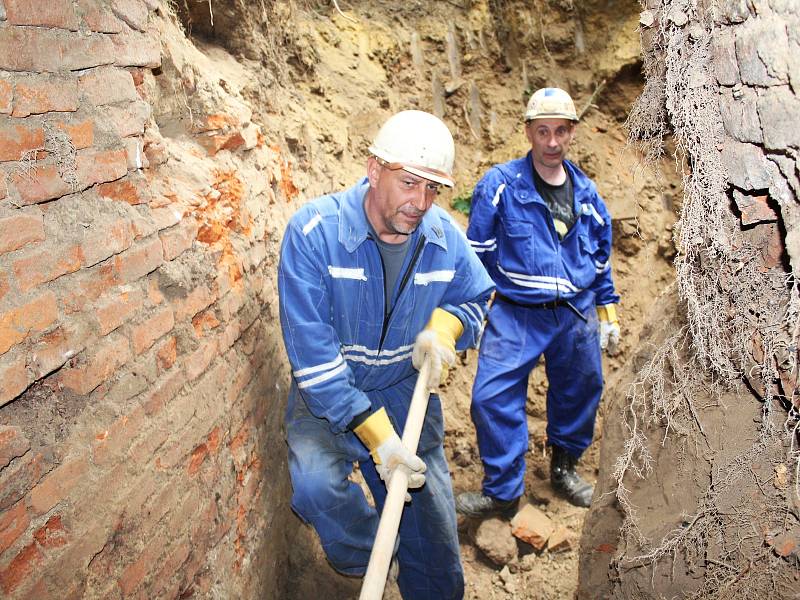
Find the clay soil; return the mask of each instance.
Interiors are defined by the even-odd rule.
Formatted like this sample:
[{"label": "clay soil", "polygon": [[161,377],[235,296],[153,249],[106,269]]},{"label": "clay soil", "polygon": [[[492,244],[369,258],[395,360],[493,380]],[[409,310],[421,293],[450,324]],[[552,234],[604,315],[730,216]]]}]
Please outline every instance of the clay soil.
[{"label": "clay soil", "polygon": [[[382,2],[340,3],[348,18],[338,14],[329,3],[306,3],[285,8],[263,2],[253,4],[271,7],[270,18],[283,24],[278,30],[263,27],[251,30],[218,8],[212,27],[203,11],[206,2],[178,6],[178,17],[204,57],[203,70],[217,69],[230,89],[253,109],[255,121],[265,124],[265,135],[286,153],[293,184],[299,192],[296,202],[352,184],[364,171],[366,147],[382,121],[397,109],[416,108],[438,112],[453,130],[457,144],[457,189],[439,200],[466,227],[467,217],[449,206],[457,198],[468,198],[473,185],[489,166],[523,154],[527,149],[520,118],[528,95],[542,85],[558,85],[570,91],[584,115],[570,156],[595,180],[612,213],[615,237],[612,264],[621,301],[622,354],[604,363],[607,385],[612,386],[631,349],[637,344],[644,317],[656,298],[672,282],[672,225],[680,192],[675,165],[667,161],[647,169],[640,166],[640,157],[626,146],[625,116],[642,87],[637,28],[639,4],[633,1],[612,3],[532,2],[407,2],[391,10]],[[531,375],[527,406],[531,448],[527,454],[526,498],[568,531],[569,548],[556,553],[538,552],[520,541],[516,556],[503,565],[492,561],[475,542],[475,524],[464,524],[460,535],[468,598],[520,599],[571,598],[577,586],[578,545],[586,511],[552,495],[549,488],[545,425],[545,383],[541,366]],[[476,351],[468,351],[442,391],[446,414],[446,447],[456,491],[479,488],[482,472],[469,411],[471,386],[476,366]],[[337,576],[326,563],[312,530],[303,526],[290,555],[293,573],[285,598],[357,597],[360,581]],[[600,423],[597,436],[581,462],[580,471],[591,482],[597,475]],[[386,597],[399,597],[395,586],[388,586]],[[170,127],[166,109],[162,129]]]}]

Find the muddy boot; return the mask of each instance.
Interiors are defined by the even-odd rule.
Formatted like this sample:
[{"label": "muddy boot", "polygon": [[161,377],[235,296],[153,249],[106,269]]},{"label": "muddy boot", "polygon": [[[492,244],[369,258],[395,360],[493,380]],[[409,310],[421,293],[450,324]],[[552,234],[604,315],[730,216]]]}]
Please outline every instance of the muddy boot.
[{"label": "muddy boot", "polygon": [[593,494],[593,487],[579,476],[575,469],[578,460],[563,449],[552,445],[551,470],[551,483],[554,490],[566,498],[573,504],[580,507],[589,507]]},{"label": "muddy boot", "polygon": [[515,513],[519,502],[519,498],[507,501],[498,500],[485,495],[479,491],[465,492],[458,494],[455,500],[456,510],[458,514],[473,518],[485,518],[490,516],[499,515],[508,518],[512,517]]}]

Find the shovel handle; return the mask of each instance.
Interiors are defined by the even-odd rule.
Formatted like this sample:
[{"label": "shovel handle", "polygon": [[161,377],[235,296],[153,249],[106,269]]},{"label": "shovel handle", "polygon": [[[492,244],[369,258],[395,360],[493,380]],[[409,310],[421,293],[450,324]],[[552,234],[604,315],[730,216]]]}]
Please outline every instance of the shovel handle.
[{"label": "shovel handle", "polygon": [[[408,472],[402,468],[395,468],[387,487],[387,494],[360,594],[359,600],[381,600],[389,569],[409,481]],[[416,452],[429,400],[428,378],[431,367],[430,359],[427,355],[419,372],[413,394],[402,438],[403,443],[412,453]]]}]

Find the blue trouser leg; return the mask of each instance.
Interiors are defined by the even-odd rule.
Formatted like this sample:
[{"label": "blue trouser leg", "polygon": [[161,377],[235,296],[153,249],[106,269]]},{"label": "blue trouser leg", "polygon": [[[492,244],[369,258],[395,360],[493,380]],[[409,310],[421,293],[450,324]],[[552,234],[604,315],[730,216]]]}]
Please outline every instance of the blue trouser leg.
[{"label": "blue trouser leg", "polygon": [[359,458],[358,440],[348,440],[349,434],[333,435],[325,422],[307,414],[287,423],[287,439],[289,447],[289,468],[293,486],[292,507],[304,520],[312,524],[317,532],[328,560],[337,571],[351,575],[362,575],[367,564],[378,522],[377,512],[368,504],[361,487],[348,479],[353,469],[353,461]]},{"label": "blue trouser leg", "polygon": [[518,307],[500,301],[493,305],[481,343],[476,377],[473,387],[471,414],[476,428],[479,449],[484,468],[483,493],[501,500],[510,500],[523,494],[525,466],[524,457],[528,447],[528,433],[525,406],[529,373],[535,366],[541,354],[545,354],[548,383],[547,407],[548,423],[547,427],[548,441],[579,457],[591,442],[596,414],[602,391],[602,367],[597,328],[597,318],[591,294],[575,300],[587,320],[586,324],[566,306],[554,310]]},{"label": "blue trouser leg", "polygon": [[525,409],[529,373],[533,369],[547,342],[547,338],[540,335],[540,331],[531,327],[529,322],[534,316],[534,310],[497,302],[492,306],[481,342],[477,372],[472,391],[471,416],[476,428],[479,449],[484,469],[483,493],[499,500],[512,500],[522,495],[524,489],[525,457],[528,447],[527,415]]},{"label": "blue trouser leg", "polygon": [[[311,415],[300,398],[290,398],[290,409],[287,418],[287,439],[289,446],[289,464],[293,487],[292,505],[296,512],[315,527],[329,561],[339,572],[361,576],[366,569],[378,522],[378,512],[369,506],[360,487],[348,480],[355,460],[359,461],[363,474],[380,510],[385,500],[386,490],[366,449],[352,433],[335,435],[331,433],[326,422]],[[443,424],[439,399],[434,395],[431,399],[417,453],[427,465],[426,483],[421,489],[412,491],[412,502],[405,506],[401,520],[397,556],[400,568],[398,583],[405,599],[462,599],[464,587],[451,482],[442,446]],[[396,429],[402,431],[414,381],[394,389],[368,393],[375,407],[385,406]]]},{"label": "blue trouser leg", "polygon": [[564,449],[574,456],[579,457],[591,443],[597,410],[602,393],[603,381],[601,351],[599,346],[597,314],[592,304],[583,313],[587,319],[586,324],[575,315],[560,309],[559,318],[566,321],[556,341],[545,350],[545,366],[548,382],[547,405],[547,441]]}]

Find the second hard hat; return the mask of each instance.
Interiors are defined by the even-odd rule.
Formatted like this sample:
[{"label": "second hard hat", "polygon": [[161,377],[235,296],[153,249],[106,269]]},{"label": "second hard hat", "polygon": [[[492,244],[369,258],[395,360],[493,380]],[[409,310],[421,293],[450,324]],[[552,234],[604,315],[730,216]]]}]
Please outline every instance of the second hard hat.
[{"label": "second hard hat", "polygon": [[445,124],[435,116],[426,112],[414,110],[407,110],[395,114],[384,123],[368,150],[391,169],[402,169],[413,174],[449,187],[455,186],[452,175],[455,151],[453,137]]},{"label": "second hard hat", "polygon": [[537,90],[529,99],[524,117],[526,122],[533,119],[554,118],[563,118],[578,122],[578,118],[573,100],[567,92],[559,88],[548,87]]}]

